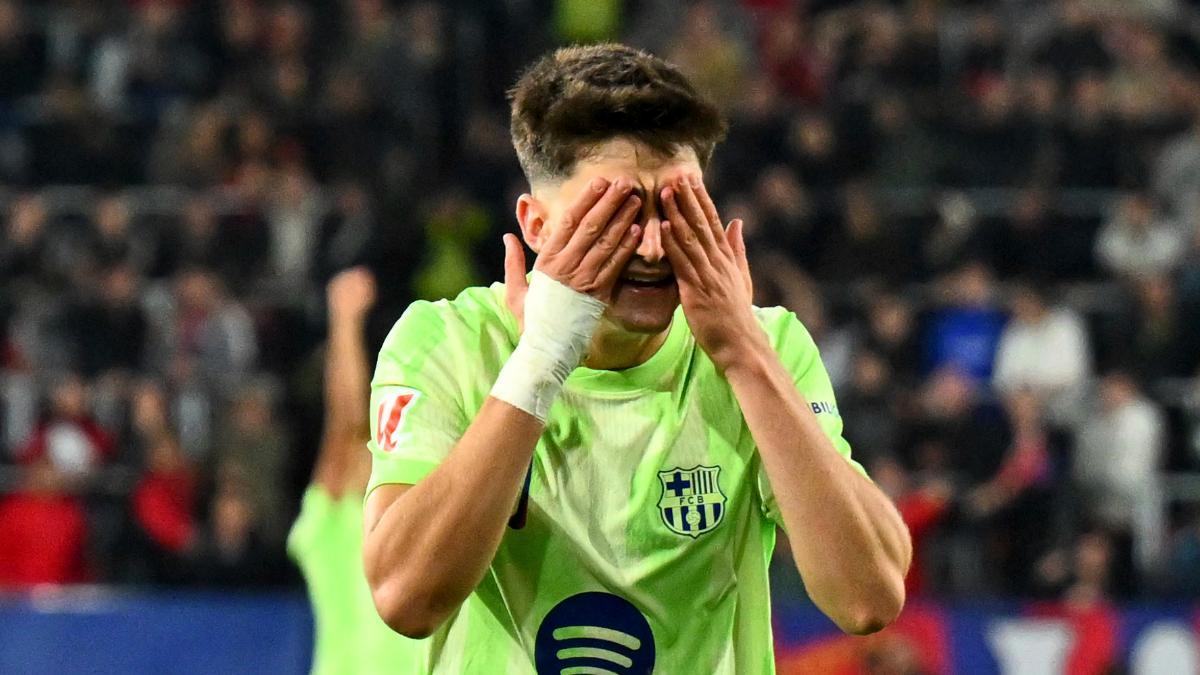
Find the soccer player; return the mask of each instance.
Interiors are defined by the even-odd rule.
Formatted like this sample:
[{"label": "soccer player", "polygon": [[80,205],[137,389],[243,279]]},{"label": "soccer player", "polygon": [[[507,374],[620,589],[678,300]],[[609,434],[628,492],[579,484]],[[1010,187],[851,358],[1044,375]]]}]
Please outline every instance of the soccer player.
[{"label": "soccer player", "polygon": [[790,311],[754,308],[740,221],[724,226],[700,179],[725,123],[677,69],[657,58],[622,45],[561,48],[532,65],[512,90],[511,136],[531,188],[515,205],[524,242],[538,255],[528,278],[520,242],[506,234],[506,283],[467,290],[451,301],[413,303],[398,321],[382,348],[371,391],[373,467],[365,510],[364,562],[377,609],[394,630],[425,641],[431,673],[771,673],[773,662],[767,569],[778,524],[788,533],[794,559],[814,602],[846,632],[861,634],[879,630],[899,614],[911,552],[907,530],[891,503],[850,457],[830,382],[811,337]]},{"label": "soccer player", "polygon": [[329,330],[325,361],[325,416],[323,437],[311,484],[303,497],[300,515],[289,534],[288,549],[304,574],[314,615],[315,635],[312,671],[315,675],[350,674],[406,675],[427,668],[422,644],[392,632],[375,611],[362,569],[362,539],[363,495],[370,470],[369,454],[362,449],[368,435],[366,409],[369,390],[367,354],[363,344],[365,320],[375,298],[374,278],[366,269],[356,268],[337,274],[327,286]]}]

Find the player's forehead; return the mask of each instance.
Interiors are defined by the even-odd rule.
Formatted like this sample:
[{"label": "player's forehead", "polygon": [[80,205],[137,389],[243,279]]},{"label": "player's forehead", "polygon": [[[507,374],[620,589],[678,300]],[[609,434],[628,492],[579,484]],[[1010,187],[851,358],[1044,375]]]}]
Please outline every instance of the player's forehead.
[{"label": "player's forehead", "polygon": [[701,174],[701,168],[694,150],[689,146],[681,146],[671,153],[664,153],[637,141],[623,138],[615,138],[596,145],[576,163],[575,168],[568,182],[581,185],[597,175],[610,179],[623,176],[633,179],[636,183],[649,187],[656,186],[682,174]]}]

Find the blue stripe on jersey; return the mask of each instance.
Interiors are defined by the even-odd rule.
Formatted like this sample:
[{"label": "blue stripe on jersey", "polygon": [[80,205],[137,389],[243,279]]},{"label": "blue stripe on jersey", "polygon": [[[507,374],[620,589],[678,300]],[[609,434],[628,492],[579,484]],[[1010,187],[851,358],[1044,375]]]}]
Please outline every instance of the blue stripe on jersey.
[{"label": "blue stripe on jersey", "polygon": [[700,516],[697,526],[699,530],[704,531],[707,527],[707,512],[706,505],[702,505],[698,506],[697,510]]},{"label": "blue stripe on jersey", "polygon": [[681,522],[680,526],[683,531],[687,532],[691,530],[691,526],[687,519],[688,512],[690,507],[685,505],[681,507],[680,514]]}]

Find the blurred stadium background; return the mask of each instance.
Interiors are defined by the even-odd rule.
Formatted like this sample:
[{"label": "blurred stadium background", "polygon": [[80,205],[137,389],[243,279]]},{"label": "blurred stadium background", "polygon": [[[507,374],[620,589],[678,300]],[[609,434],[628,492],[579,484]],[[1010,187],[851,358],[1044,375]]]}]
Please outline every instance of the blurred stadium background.
[{"label": "blurred stadium background", "polygon": [[741,0],[414,0],[0,0],[0,587],[0,672],[303,672],[311,638],[303,587],[282,546],[319,441],[323,285],[335,271],[361,262],[378,274],[381,298],[370,324],[373,348],[406,304],[501,278],[502,244],[522,181],[508,138],[504,91],[524,63],[557,44],[618,39],[674,60],[725,107],[733,126],[708,175],[723,216],[746,219],[759,302],[794,309],[821,344],[855,453],[904,511],[918,547],[907,612],[893,629],[868,640],[841,638],[807,603],[789,560],[776,562],[777,657],[782,672],[909,673],[1187,673],[1200,669],[1200,14],[1200,2],[1177,0]]}]

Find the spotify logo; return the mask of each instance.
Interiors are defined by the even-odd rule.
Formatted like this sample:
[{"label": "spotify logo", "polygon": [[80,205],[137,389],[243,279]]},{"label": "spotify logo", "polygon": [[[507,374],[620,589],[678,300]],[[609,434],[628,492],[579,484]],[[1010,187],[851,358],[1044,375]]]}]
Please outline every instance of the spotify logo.
[{"label": "spotify logo", "polygon": [[655,661],[655,645],[649,623],[636,607],[620,596],[599,592],[588,592],[572,596],[559,603],[543,619],[536,637],[535,658],[538,675],[648,675],[652,673]]}]

